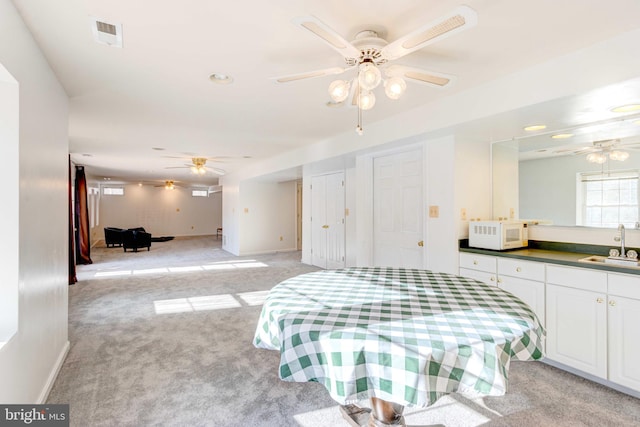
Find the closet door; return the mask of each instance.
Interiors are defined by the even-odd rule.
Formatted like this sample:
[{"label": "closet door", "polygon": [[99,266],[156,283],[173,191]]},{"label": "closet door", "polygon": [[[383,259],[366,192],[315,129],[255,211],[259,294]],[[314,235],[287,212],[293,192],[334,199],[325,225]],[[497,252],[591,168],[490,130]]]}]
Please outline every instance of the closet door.
[{"label": "closet door", "polygon": [[311,259],[313,265],[323,268],[335,269],[344,267],[345,245],[345,221],[344,214],[345,210],[344,173],[339,173],[312,177],[311,197],[312,203],[311,227],[312,231],[311,236]]},{"label": "closet door", "polygon": [[312,178],[311,195],[312,200],[311,207],[312,214],[311,217],[311,225],[312,231],[311,240],[311,256],[312,264],[325,269],[327,264],[326,259],[327,248],[326,239],[326,228],[327,224],[326,205],[327,192],[326,189],[326,176],[318,176]]},{"label": "closet door", "polygon": [[345,210],[344,177],[344,173],[336,173],[326,176],[326,217],[325,215],[326,223],[329,227],[325,229],[326,235],[326,268],[331,269],[342,268],[345,264]]},{"label": "closet door", "polygon": [[414,150],[374,158],[373,164],[374,168],[373,198],[374,210],[373,214],[374,226],[373,236],[374,252],[374,265],[381,266],[416,268],[423,268],[423,219],[422,196],[423,192],[422,179],[422,150]]}]

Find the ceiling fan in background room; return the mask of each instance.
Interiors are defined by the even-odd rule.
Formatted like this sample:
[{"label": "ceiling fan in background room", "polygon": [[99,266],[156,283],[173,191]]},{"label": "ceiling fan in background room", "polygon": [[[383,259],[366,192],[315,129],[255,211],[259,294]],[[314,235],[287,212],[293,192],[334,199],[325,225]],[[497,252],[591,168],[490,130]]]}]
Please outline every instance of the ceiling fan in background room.
[{"label": "ceiling fan in background room", "polygon": [[426,46],[473,27],[477,24],[477,14],[473,9],[464,5],[394,41],[389,44],[376,30],[366,30],[358,32],[350,43],[327,25],[314,16],[304,16],[293,19],[292,22],[315,35],[343,56],[346,66],[329,68],[273,78],[278,83],[288,83],[304,79],[343,74],[352,70],[356,71],[355,75],[344,80],[338,79],[331,82],[328,88],[332,105],[343,105],[346,99],[351,98],[351,105],[358,108],[358,122],[355,131],[362,136],[362,111],[371,109],[375,104],[375,90],[382,82],[386,96],[391,99],[399,99],[406,90],[406,80],[437,88],[445,88],[453,82],[455,76],[398,64],[390,63]]},{"label": "ceiling fan in background room", "polygon": [[213,173],[220,176],[224,175],[226,171],[222,169],[209,166],[206,165],[207,161],[218,162],[222,162],[224,157],[191,157],[191,164],[186,163],[181,166],[175,166],[165,167],[165,169],[182,169],[189,168],[193,174],[198,175],[203,175],[209,172]]}]

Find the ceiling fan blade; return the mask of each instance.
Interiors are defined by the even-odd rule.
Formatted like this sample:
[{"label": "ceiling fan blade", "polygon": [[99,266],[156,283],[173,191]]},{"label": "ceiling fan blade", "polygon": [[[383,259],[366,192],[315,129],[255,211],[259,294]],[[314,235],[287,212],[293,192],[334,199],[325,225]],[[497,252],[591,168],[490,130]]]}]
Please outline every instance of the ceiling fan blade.
[{"label": "ceiling fan blade", "polygon": [[417,68],[400,65],[391,65],[385,69],[385,73],[390,77],[400,77],[433,87],[439,88],[443,88],[447,87],[455,82],[457,76]]},{"label": "ceiling fan blade", "polygon": [[388,60],[394,60],[399,58],[433,43],[444,39],[467,29],[474,27],[477,23],[477,14],[474,10],[467,6],[462,5],[455,9],[451,12],[427,24],[389,44],[382,49],[382,55]]},{"label": "ceiling fan blade", "polygon": [[222,175],[221,176],[226,174],[226,171],[222,170],[224,169],[215,168],[207,166],[205,168],[218,175]]},{"label": "ceiling fan blade", "polygon": [[324,41],[328,45],[346,58],[358,58],[362,52],[328,26],[314,16],[302,16],[293,19],[292,22],[307,30]]},{"label": "ceiling fan blade", "polygon": [[332,67],[330,68],[302,73],[295,74],[283,76],[272,78],[276,83],[284,83],[311,78],[323,77],[324,76],[340,74],[353,67],[342,68],[344,67]]}]

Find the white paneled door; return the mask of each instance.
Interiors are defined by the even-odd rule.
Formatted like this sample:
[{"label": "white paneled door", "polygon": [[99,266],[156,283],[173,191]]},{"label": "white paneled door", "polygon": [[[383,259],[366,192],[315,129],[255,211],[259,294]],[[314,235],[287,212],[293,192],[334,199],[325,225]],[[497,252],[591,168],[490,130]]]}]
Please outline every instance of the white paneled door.
[{"label": "white paneled door", "polygon": [[322,268],[334,269],[345,267],[345,207],[344,172],[313,177],[311,191],[311,226],[312,230],[311,243],[311,249],[312,264]]},{"label": "white paneled door", "polygon": [[374,222],[373,241],[374,265],[411,268],[423,268],[423,200],[422,155],[421,150],[413,150],[374,158],[373,199],[374,210],[373,215]]}]

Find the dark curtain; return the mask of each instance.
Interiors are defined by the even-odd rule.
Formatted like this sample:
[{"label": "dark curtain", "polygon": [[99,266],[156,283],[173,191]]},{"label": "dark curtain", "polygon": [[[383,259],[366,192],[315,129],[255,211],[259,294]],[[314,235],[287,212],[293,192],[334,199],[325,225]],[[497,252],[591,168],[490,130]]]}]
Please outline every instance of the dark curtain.
[{"label": "dark curtain", "polygon": [[75,234],[76,264],[91,264],[90,253],[90,236],[87,197],[87,190],[86,179],[84,170],[84,166],[76,166],[75,189],[75,216],[76,232]]},{"label": "dark curtain", "polygon": [[71,161],[69,155],[68,174],[68,246],[69,250],[68,255],[68,275],[69,285],[74,285],[77,281],[75,265],[75,253],[74,236],[73,217],[72,190],[71,167]]}]

